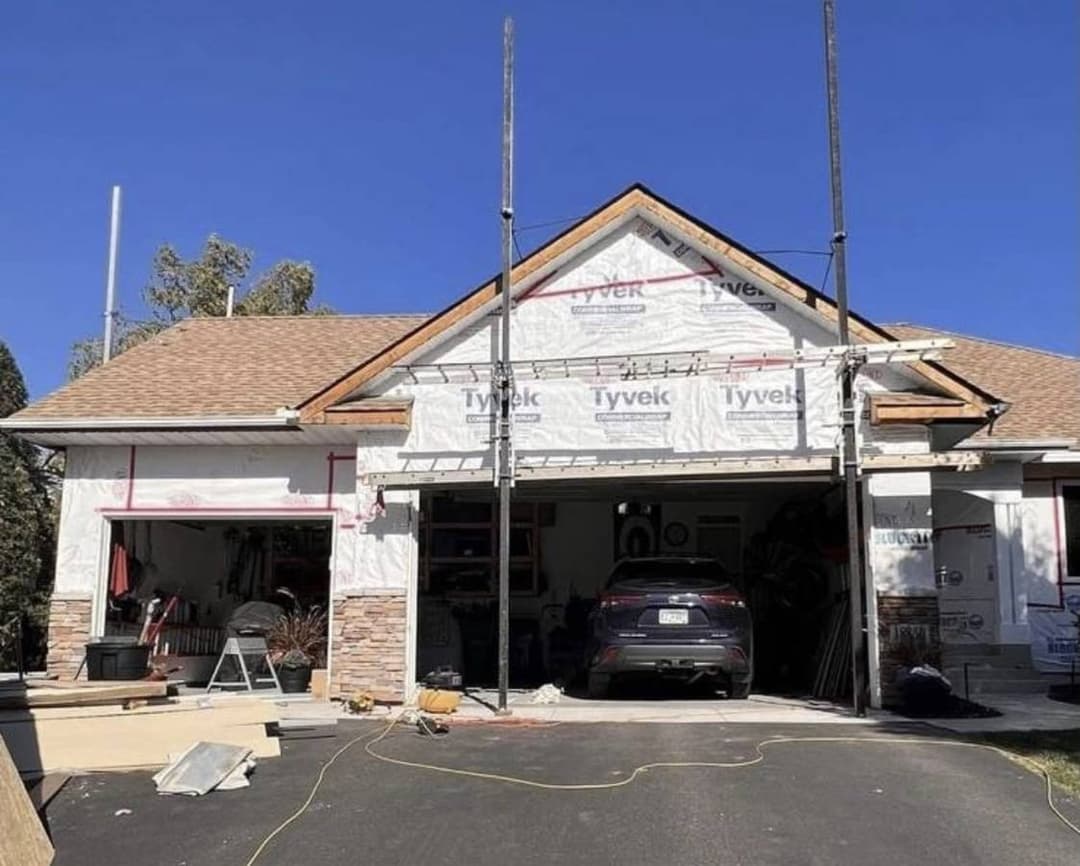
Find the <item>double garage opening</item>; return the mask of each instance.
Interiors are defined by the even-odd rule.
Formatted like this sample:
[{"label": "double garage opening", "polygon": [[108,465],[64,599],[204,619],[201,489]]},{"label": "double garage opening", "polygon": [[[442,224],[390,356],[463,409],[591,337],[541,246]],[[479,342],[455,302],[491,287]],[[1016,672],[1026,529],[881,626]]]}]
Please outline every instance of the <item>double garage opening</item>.
[{"label": "double garage opening", "polygon": [[[842,490],[830,481],[791,479],[773,482],[562,483],[542,486],[520,484],[513,493],[510,545],[510,685],[527,689],[551,681],[584,691],[590,619],[614,564],[627,556],[707,556],[717,558],[748,602],[754,626],[754,692],[841,699],[850,691],[847,620],[846,542]],[[496,685],[498,672],[498,508],[494,490],[464,487],[424,490],[420,499],[416,672],[420,678],[444,665],[462,673],[466,687],[485,688]],[[636,691],[658,685],[657,694],[680,694],[681,685],[650,677],[639,680]],[[721,687],[705,678],[695,683],[695,695]]]}]

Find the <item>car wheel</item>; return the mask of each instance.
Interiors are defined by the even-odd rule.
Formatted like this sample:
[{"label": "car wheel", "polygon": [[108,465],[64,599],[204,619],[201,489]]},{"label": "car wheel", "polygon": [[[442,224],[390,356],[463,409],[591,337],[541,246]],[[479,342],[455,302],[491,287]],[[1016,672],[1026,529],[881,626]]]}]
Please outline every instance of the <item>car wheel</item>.
[{"label": "car wheel", "polygon": [[744,700],[748,698],[750,693],[751,685],[750,681],[734,681],[729,684],[728,693],[729,699],[738,700]]},{"label": "car wheel", "polygon": [[587,686],[587,691],[589,698],[596,699],[606,698],[609,693],[611,680],[611,676],[608,674],[589,672]]}]

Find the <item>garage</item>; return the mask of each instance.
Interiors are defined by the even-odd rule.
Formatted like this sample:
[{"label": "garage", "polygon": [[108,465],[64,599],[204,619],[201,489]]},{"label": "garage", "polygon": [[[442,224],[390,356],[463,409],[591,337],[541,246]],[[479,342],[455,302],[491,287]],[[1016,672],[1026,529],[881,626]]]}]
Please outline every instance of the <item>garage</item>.
[{"label": "garage", "polygon": [[[826,481],[793,479],[785,483],[573,483],[516,489],[511,514],[510,683],[513,688],[532,688],[551,681],[582,692],[592,618],[614,564],[631,558],[707,557],[717,560],[724,574],[745,598],[753,619],[754,691],[842,698],[850,682],[843,675],[827,685],[822,679],[822,666],[841,661],[826,654],[837,623],[845,621],[847,595],[842,500],[838,487]],[[497,609],[498,551],[497,501],[488,488],[427,490],[420,497],[418,584],[419,588],[416,672],[421,676],[444,666],[462,673],[466,687],[489,688],[497,683]],[[656,669],[656,677],[624,677],[612,694],[653,689],[675,694],[686,688],[698,695],[723,692],[729,684],[715,672]]]},{"label": "garage", "polygon": [[[154,666],[173,682],[201,688],[209,681],[229,637],[238,634],[266,634],[278,616],[311,613],[324,616],[329,607],[332,528],[330,520],[279,520],[208,519],[197,514],[150,519],[114,519],[109,522],[109,564],[103,635],[107,640],[138,640],[147,630],[152,637]],[[327,632],[323,623],[319,653],[312,659],[314,668],[325,667]],[[240,680],[240,672],[231,658],[218,676],[225,681]]]}]

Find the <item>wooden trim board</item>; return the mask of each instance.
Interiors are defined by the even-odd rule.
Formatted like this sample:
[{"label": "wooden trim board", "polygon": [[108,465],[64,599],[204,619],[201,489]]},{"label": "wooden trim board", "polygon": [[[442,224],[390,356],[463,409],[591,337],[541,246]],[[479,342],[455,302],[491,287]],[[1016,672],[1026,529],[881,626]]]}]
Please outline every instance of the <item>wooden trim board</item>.
[{"label": "wooden trim board", "polygon": [[3,741],[0,741],[0,866],[47,866],[53,862],[54,850],[12,758]]}]

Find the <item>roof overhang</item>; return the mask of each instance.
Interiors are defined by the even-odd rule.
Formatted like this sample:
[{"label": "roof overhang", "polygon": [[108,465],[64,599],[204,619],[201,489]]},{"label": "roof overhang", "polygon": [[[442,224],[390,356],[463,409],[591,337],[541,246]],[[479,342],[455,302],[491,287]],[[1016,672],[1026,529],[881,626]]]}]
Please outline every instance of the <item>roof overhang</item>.
[{"label": "roof overhang", "polygon": [[870,420],[873,425],[904,424],[922,424],[964,422],[984,423],[989,419],[987,410],[983,407],[959,398],[904,392],[888,392],[869,395]]}]

